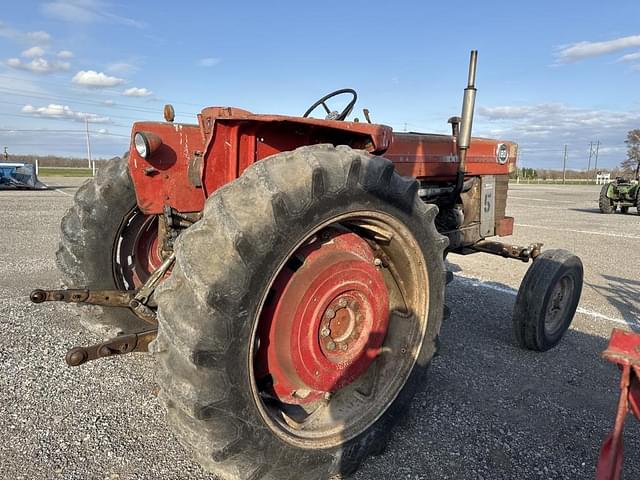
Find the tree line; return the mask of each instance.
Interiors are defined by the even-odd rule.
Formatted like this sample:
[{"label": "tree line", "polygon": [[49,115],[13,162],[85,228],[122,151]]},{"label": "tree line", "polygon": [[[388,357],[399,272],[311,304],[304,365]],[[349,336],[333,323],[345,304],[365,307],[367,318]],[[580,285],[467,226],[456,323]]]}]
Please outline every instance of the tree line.
[{"label": "tree line", "polygon": [[[627,146],[627,158],[622,161],[619,168],[607,169],[599,169],[599,171],[611,173],[612,178],[616,176],[627,176],[638,179],[640,175],[640,129],[633,129],[628,132],[625,142]],[[0,159],[12,162],[29,163],[34,164],[37,158],[40,167],[88,167],[86,158],[63,157],[51,155],[40,156],[36,155],[23,155],[10,154]],[[549,180],[561,179],[563,175],[562,170],[524,168],[520,168],[509,176],[513,178],[519,177],[523,178]],[[565,177],[575,179],[585,179],[594,178],[595,174],[593,170],[589,172],[573,170],[567,170]]]},{"label": "tree line", "polygon": [[35,164],[37,158],[40,167],[67,167],[88,168],[88,162],[86,158],[63,157],[51,155],[26,155],[8,154],[7,158],[3,156],[0,159],[2,161],[7,160],[10,162]]}]

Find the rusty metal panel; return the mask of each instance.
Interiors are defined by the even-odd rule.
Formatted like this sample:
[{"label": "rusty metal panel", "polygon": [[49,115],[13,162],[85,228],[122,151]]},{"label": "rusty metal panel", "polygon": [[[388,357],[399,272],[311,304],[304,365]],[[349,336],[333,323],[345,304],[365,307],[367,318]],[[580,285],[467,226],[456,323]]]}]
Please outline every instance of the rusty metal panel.
[{"label": "rusty metal panel", "polygon": [[491,175],[481,176],[481,201],[480,220],[481,224],[480,229],[480,233],[483,238],[495,235],[495,220],[496,198],[496,185],[495,176]]},{"label": "rusty metal panel", "polygon": [[496,221],[496,235],[501,237],[513,235],[514,219],[515,218],[506,216]]},{"label": "rusty metal panel", "polygon": [[502,218],[504,218],[506,214],[506,208],[508,192],[508,175],[495,175],[495,219],[496,227]]}]

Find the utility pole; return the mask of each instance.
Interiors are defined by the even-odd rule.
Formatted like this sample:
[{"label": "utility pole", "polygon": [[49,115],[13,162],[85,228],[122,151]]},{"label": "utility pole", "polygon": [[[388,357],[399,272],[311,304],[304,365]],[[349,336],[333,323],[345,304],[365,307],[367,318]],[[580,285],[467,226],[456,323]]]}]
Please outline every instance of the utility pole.
[{"label": "utility pole", "polygon": [[589,174],[591,162],[593,150],[593,142],[590,142],[590,148],[588,165],[587,174],[587,179],[589,176]]},{"label": "utility pole", "polygon": [[91,155],[91,151],[89,134],[88,117],[85,116],[86,136],[87,149],[88,165],[89,168],[92,168]]},{"label": "utility pole", "polygon": [[563,168],[563,179],[562,183],[565,184],[566,180],[566,173],[567,153],[567,144],[565,144],[564,149]]},{"label": "utility pole", "polygon": [[3,154],[5,163],[6,161],[7,163],[9,159],[8,150],[7,152],[8,148],[7,146],[4,146],[4,152]]},{"label": "utility pole", "polygon": [[404,125],[404,132],[407,132],[407,122],[405,122]]},{"label": "utility pole", "polygon": [[596,176],[597,174],[597,167],[598,159],[599,145],[600,143],[598,139],[596,143],[595,157],[594,172]]}]

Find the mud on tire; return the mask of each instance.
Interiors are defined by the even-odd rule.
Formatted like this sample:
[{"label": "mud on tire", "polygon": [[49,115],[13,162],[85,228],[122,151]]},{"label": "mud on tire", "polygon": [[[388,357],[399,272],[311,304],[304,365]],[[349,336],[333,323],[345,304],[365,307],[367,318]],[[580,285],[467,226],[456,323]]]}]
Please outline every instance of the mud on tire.
[{"label": "mud on tire", "polygon": [[[66,213],[61,222],[61,239],[56,255],[56,263],[63,273],[65,285],[70,288],[108,289],[120,288],[115,283],[113,269],[113,253],[115,237],[123,220],[136,205],[136,200],[126,158],[115,157],[103,163],[95,177],[86,181],[76,192],[73,205]],[[89,330],[102,335],[111,336],[123,331],[134,331],[143,328],[145,324],[128,309],[92,306],[81,306],[81,323]]]},{"label": "mud on tire", "polygon": [[[166,407],[168,421],[178,439],[206,469],[224,479],[318,479],[352,474],[367,456],[382,452],[388,440],[389,432],[406,411],[415,392],[424,387],[426,369],[433,355],[442,317],[445,274],[442,254],[448,240],[437,233],[434,224],[437,208],[419,201],[416,180],[399,177],[388,160],[344,147],[316,145],[276,155],[252,165],[239,179],[223,187],[207,200],[202,220],[182,234],[176,245],[176,263],[172,276],[158,288],[159,336],[151,346],[158,360],[157,380],[161,388],[159,397]],[[420,267],[428,274],[428,284],[420,287],[428,292],[428,306],[417,314],[425,326],[422,345],[415,352],[415,364],[394,399],[369,427],[349,440],[326,448],[304,448],[277,437],[262,414],[254,393],[251,351],[257,320],[270,283],[281,263],[315,227],[344,211],[377,211],[399,220],[416,241]]]}]

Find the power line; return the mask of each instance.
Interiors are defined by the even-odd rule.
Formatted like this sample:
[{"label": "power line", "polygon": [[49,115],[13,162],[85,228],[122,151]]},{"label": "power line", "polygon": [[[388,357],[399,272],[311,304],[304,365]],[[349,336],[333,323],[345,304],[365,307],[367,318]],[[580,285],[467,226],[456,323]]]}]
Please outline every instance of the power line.
[{"label": "power line", "polygon": [[[149,108],[116,102],[112,104],[80,98],[57,94],[50,94],[21,89],[17,89],[0,86],[0,93],[4,93],[8,95],[30,98],[36,98],[51,101],[72,102],[78,104],[82,104],[94,106],[98,106],[104,108],[114,108],[144,113],[152,113],[159,114],[161,109]],[[197,117],[195,113],[177,112],[178,115],[193,117]]]},{"label": "power line", "polygon": [[[62,129],[24,129],[0,128],[0,132],[20,132],[43,133],[73,133],[84,134],[84,130]],[[102,135],[113,136],[125,138],[130,138],[130,135],[126,135],[107,132],[93,131],[93,133],[99,136]]]},{"label": "power line", "polygon": [[[66,88],[70,87],[68,83],[57,82],[53,82],[48,79],[42,78],[30,78],[29,80],[33,82],[46,84],[47,85],[52,85]],[[179,101],[174,101],[163,99],[164,98],[155,97],[156,100],[161,103],[171,103],[175,105],[184,105],[193,106],[199,108],[199,109],[203,107],[203,105],[189,102]],[[26,81],[24,78],[16,77],[9,75],[4,74],[0,74],[0,78],[6,78],[12,80],[16,80],[22,82]],[[119,94],[111,90],[106,90],[110,93],[117,95]],[[185,113],[176,112],[181,115],[185,115]],[[96,91],[97,95],[102,92]],[[191,113],[186,115],[192,115]]]}]

